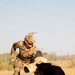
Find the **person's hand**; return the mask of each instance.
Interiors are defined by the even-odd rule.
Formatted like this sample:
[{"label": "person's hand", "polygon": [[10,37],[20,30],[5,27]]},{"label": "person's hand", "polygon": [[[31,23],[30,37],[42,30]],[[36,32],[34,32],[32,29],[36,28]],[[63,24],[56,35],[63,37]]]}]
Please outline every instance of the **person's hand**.
[{"label": "person's hand", "polygon": [[11,60],[9,61],[14,62],[15,60],[15,58],[13,57],[9,59]]}]

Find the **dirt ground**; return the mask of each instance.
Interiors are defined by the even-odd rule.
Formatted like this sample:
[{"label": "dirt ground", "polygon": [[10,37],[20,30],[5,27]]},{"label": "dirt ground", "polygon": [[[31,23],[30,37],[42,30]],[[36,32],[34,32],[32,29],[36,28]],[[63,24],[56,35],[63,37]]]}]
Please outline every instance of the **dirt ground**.
[{"label": "dirt ground", "polygon": [[[13,72],[15,71],[5,70],[1,70],[0,73],[0,75],[13,75]],[[22,69],[21,74],[22,75],[34,75],[34,73],[25,73]]]},{"label": "dirt ground", "polygon": [[[75,68],[67,68],[63,69],[65,73],[65,75],[75,75]],[[13,71],[7,70],[2,70],[1,72],[0,70],[0,75],[5,75],[3,74],[8,75],[13,75]],[[22,69],[21,74],[22,75],[35,75],[32,73],[25,73]]]}]

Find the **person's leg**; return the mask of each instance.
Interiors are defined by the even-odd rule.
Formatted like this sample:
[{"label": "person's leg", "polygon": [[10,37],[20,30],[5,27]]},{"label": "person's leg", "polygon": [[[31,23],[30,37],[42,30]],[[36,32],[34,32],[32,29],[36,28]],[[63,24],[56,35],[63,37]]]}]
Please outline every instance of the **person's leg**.
[{"label": "person's leg", "polygon": [[20,75],[20,71],[19,68],[15,67],[14,70],[14,74],[12,75]]},{"label": "person's leg", "polygon": [[20,75],[21,68],[23,68],[23,66],[22,61],[18,58],[17,58],[14,63],[14,67],[13,65],[14,69],[14,74],[12,75]]}]

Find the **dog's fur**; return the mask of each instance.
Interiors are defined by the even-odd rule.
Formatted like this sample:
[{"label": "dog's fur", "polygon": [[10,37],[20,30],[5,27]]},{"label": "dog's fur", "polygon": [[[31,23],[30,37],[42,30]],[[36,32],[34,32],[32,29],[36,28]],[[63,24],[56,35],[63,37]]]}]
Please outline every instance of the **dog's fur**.
[{"label": "dog's fur", "polygon": [[59,66],[52,65],[49,63],[43,63],[39,64],[36,64],[37,68],[35,72],[33,73],[36,75],[65,75],[65,74],[61,67]]}]

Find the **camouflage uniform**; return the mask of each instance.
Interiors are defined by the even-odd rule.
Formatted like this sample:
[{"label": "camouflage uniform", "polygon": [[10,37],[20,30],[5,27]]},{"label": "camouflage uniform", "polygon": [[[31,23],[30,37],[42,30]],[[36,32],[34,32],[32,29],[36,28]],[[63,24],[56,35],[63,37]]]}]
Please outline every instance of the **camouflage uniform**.
[{"label": "camouflage uniform", "polygon": [[36,69],[36,64],[42,62],[46,62],[48,61],[44,58],[43,57],[41,51],[40,52],[34,44],[35,41],[32,35],[31,34],[27,34],[25,37],[24,41],[19,41],[13,44],[11,50],[11,58],[9,59],[11,59],[15,58],[16,53],[15,55],[17,47],[19,50],[19,52],[17,56],[16,56],[16,60],[14,62],[14,66],[13,64],[14,70],[14,74],[12,75],[20,75],[20,72],[23,67],[26,66],[27,69],[26,70],[25,72],[28,72],[27,70],[28,68],[29,72],[30,72],[34,72]]},{"label": "camouflage uniform", "polygon": [[[16,55],[16,60],[14,62],[14,66],[13,64],[14,70],[14,75],[20,75],[20,70],[23,68],[24,64],[29,64],[31,61],[32,56],[35,55],[36,55],[36,53],[38,50],[34,44],[31,48],[27,48],[26,45],[25,41],[19,41],[15,43],[14,43],[11,49],[11,58],[15,58],[16,49],[18,48],[19,50],[19,52],[17,56]],[[25,39],[29,37],[27,35]],[[26,40],[29,41],[30,41],[30,39]],[[32,38],[31,37],[31,39],[32,39]]]}]

